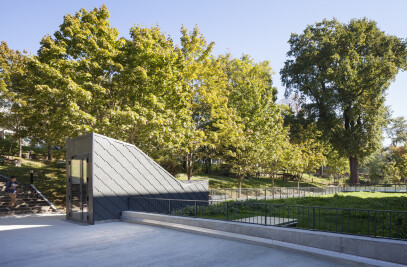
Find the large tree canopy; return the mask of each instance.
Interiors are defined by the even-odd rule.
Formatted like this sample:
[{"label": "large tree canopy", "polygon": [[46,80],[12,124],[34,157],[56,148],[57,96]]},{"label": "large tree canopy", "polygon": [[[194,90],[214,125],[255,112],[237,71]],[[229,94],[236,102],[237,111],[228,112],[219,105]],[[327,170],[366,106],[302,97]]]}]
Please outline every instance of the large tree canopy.
[{"label": "large tree canopy", "polygon": [[286,95],[293,93],[299,95],[302,100],[302,111],[310,121],[317,121],[318,126],[323,132],[323,136],[329,140],[333,147],[343,155],[349,158],[351,173],[351,183],[358,183],[358,161],[376,150],[381,140],[381,133],[384,122],[384,103],[386,90],[400,69],[406,69],[407,50],[405,41],[394,36],[389,36],[379,29],[375,22],[367,19],[353,20],[347,24],[343,24],[334,19],[323,21],[307,27],[302,34],[292,34],[289,41],[290,49],[287,54],[290,58],[281,71],[283,84],[287,87]]}]

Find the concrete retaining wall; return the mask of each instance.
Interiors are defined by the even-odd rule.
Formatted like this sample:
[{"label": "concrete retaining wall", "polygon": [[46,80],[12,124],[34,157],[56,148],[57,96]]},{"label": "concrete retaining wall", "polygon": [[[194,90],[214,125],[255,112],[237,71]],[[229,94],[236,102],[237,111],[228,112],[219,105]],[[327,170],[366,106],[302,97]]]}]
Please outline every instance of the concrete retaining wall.
[{"label": "concrete retaining wall", "polygon": [[139,212],[127,211],[122,211],[122,220],[136,220],[140,222],[144,220],[150,220],[210,229],[251,236],[264,238],[304,246],[357,256],[401,264],[407,264],[407,241],[403,241],[386,239],[347,235],[289,228],[276,227],[214,220],[185,217],[181,217]]}]

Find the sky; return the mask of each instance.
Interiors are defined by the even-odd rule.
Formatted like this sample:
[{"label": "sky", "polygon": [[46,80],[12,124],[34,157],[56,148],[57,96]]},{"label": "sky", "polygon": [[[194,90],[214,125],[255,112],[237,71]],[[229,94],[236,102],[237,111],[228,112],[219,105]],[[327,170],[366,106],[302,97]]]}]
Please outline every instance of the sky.
[{"label": "sky", "polygon": [[[334,1],[324,0],[290,1],[242,0],[207,0],[203,1],[185,0],[150,1],[124,0],[109,1],[89,0],[52,1],[38,0],[34,1],[10,0],[0,0],[0,41],[6,41],[10,48],[14,49],[25,50],[32,54],[36,54],[42,37],[47,34],[52,35],[63,21],[63,16],[69,13],[73,14],[83,8],[89,10],[100,6],[105,3],[110,12],[110,24],[119,30],[120,36],[128,37],[129,30],[134,24],[149,27],[157,25],[177,43],[180,36],[180,29],[183,24],[189,29],[198,26],[208,42],[215,41],[215,55],[229,53],[238,58],[243,54],[249,54],[256,62],[268,60],[274,72],[273,83],[279,90],[278,99],[283,99],[285,89],[281,82],[279,72],[287,59],[286,54],[289,49],[287,42],[291,33],[301,33],[306,26],[320,21],[325,18],[330,19],[334,17],[343,22],[348,22],[352,19],[366,17],[376,21],[380,29],[391,35],[395,35],[400,38],[407,38],[407,0],[388,0],[384,1],[368,0],[338,0]],[[386,103],[393,110],[393,116],[407,116],[407,72],[400,72],[389,88]]]}]

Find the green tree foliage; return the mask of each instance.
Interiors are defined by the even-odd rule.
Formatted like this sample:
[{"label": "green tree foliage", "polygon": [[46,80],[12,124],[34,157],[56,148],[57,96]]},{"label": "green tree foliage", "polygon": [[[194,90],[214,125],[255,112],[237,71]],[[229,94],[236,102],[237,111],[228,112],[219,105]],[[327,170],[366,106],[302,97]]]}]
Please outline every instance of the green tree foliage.
[{"label": "green tree foliage", "polygon": [[392,167],[392,169],[387,173],[393,177],[395,181],[400,181],[401,179],[401,182],[406,183],[407,173],[407,147],[405,146],[401,147],[397,147],[392,146],[390,149],[387,160]]},{"label": "green tree foliage", "polygon": [[387,35],[377,27],[376,22],[365,19],[352,20],[347,24],[343,24],[334,19],[323,21],[307,27],[302,34],[292,34],[289,41],[290,49],[287,55],[292,59],[285,61],[285,65],[281,72],[283,82],[287,87],[286,94],[297,93],[303,101],[302,108],[308,119],[315,120],[327,139],[340,154],[349,158],[351,177],[351,183],[358,183],[358,162],[378,148],[381,140],[381,130],[384,123],[384,109],[385,91],[400,69],[405,69],[407,56],[406,42],[394,36]]},{"label": "green tree foliage", "polygon": [[326,162],[329,167],[330,173],[332,173],[334,177],[350,173],[349,168],[349,163],[347,158],[341,155],[335,150],[332,148],[328,148],[326,155],[327,162],[326,160]]},{"label": "green tree foliage", "polygon": [[[366,20],[353,21],[347,26],[334,20],[311,26],[301,35],[293,35],[290,41],[291,47],[289,55],[296,60],[289,60],[282,71],[283,81],[288,87],[287,93],[296,92],[296,105],[294,110],[275,103],[277,91],[272,84],[272,70],[268,61],[256,62],[247,54],[235,59],[229,54],[213,57],[214,42],[207,42],[197,26],[190,30],[182,26],[180,41],[178,45],[157,26],[151,27],[133,26],[130,30],[128,38],[120,38],[117,29],[110,26],[108,9],[103,5],[90,11],[82,9],[78,12],[64,16],[62,23],[54,34],[43,36],[37,55],[30,55],[9,49],[3,41],[0,47],[0,84],[1,124],[15,131],[17,138],[29,137],[32,142],[47,145],[51,160],[51,147],[63,145],[66,138],[92,132],[98,132],[136,145],[174,173],[184,161],[188,180],[194,173],[194,162],[220,159],[236,177],[239,189],[244,178],[252,175],[269,174],[273,177],[277,172],[284,170],[301,177],[304,172],[312,172],[324,162],[337,166],[336,173],[343,173],[343,158],[361,159],[376,147],[382,121],[384,91],[399,68],[405,68],[405,43],[378,30],[374,23]],[[393,163],[399,174],[403,163]]]},{"label": "green tree foliage", "polygon": [[402,116],[400,116],[390,120],[390,124],[387,129],[388,136],[392,139],[391,140],[392,146],[396,146],[401,145],[401,146],[407,143],[407,123],[406,119]]},{"label": "green tree foliage", "polygon": [[219,130],[215,124],[224,123],[228,113],[227,98],[228,91],[226,90],[227,82],[227,77],[223,72],[219,61],[210,56],[215,43],[208,44],[196,26],[190,34],[184,26],[181,30],[182,35],[181,40],[181,51],[183,56],[184,64],[183,72],[185,91],[190,92],[189,98],[187,98],[189,118],[186,125],[184,138],[182,144],[183,151],[188,179],[190,179],[193,173],[193,165],[197,160],[208,158],[216,152],[217,144],[217,135]]},{"label": "green tree foliage", "polygon": [[232,58],[228,54],[219,58],[229,81],[228,86],[228,104],[230,117],[235,118],[228,125],[222,136],[222,147],[224,158],[229,165],[232,172],[238,177],[238,187],[241,188],[241,181],[251,172],[256,172],[262,169],[266,171],[271,168],[281,154],[279,151],[286,135],[279,107],[275,104],[276,94],[276,89],[272,86],[271,69],[267,61],[256,63],[248,56],[244,55],[240,58]]},{"label": "green tree foliage", "polygon": [[124,41],[118,60],[124,68],[117,77],[117,83],[120,91],[116,98],[120,104],[117,115],[112,122],[112,126],[119,127],[120,131],[110,129],[115,133],[115,137],[137,145],[157,159],[167,153],[171,154],[176,149],[180,147],[180,141],[184,135],[183,128],[188,119],[188,104],[186,100],[191,93],[184,92],[182,72],[182,54],[180,50],[175,48],[172,40],[164,35],[158,27],[146,28],[135,26],[130,29],[130,39]]},{"label": "green tree foliage", "polygon": [[[46,101],[56,109],[52,112],[62,113],[59,119],[64,124],[63,118],[70,122],[71,131],[75,134],[82,132],[97,131],[101,133],[107,133],[112,129],[111,121],[117,114],[118,107],[117,102],[118,88],[115,84],[115,76],[123,68],[115,60],[118,54],[120,43],[117,29],[110,27],[109,22],[109,13],[106,6],[96,8],[89,12],[83,9],[73,15],[69,14],[65,16],[59,30],[54,33],[54,37],[48,36],[43,37],[40,48],[33,64],[34,71],[39,72],[39,78],[33,81],[40,92],[49,96],[51,92],[61,99],[56,99],[57,106],[50,101]],[[42,75],[47,76],[42,79]]]},{"label": "green tree foliage", "polygon": [[5,128],[14,131],[14,137],[18,139],[19,146],[18,153],[21,158],[22,150],[22,139],[26,134],[26,130],[24,126],[24,122],[25,114],[22,109],[25,104],[25,102],[21,100],[15,92],[19,90],[18,79],[26,74],[25,66],[26,68],[27,56],[23,53],[10,49],[5,42],[1,42],[0,47],[0,121],[0,125]]}]

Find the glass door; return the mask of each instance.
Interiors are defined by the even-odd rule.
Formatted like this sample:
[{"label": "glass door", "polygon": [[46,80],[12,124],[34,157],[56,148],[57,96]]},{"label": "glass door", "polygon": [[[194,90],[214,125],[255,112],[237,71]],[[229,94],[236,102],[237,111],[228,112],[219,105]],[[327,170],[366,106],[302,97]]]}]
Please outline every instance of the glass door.
[{"label": "glass door", "polygon": [[72,158],[70,165],[70,194],[69,201],[70,199],[69,211],[69,215],[70,219],[80,221],[89,221],[88,212],[88,181],[87,172],[88,162],[87,158],[83,157],[84,158]]}]

